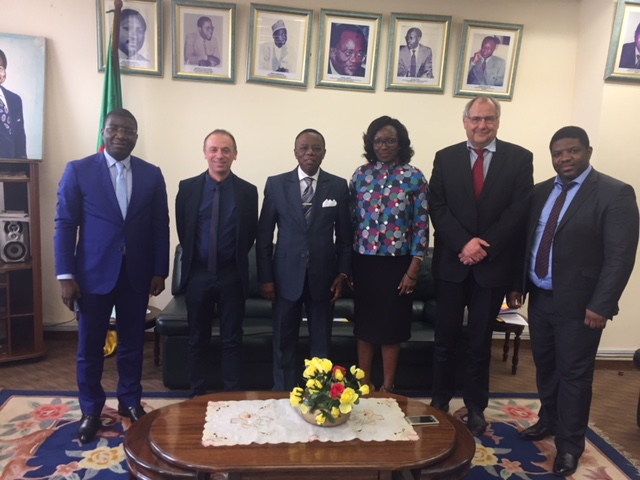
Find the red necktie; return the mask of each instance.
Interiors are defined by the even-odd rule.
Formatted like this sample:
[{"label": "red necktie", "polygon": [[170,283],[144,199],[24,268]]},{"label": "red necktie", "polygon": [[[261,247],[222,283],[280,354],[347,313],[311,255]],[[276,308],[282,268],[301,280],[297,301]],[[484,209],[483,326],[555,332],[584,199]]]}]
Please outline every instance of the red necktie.
[{"label": "red necktie", "polygon": [[546,223],[541,239],[539,247],[536,255],[534,271],[537,277],[541,279],[546,277],[549,269],[550,251],[553,240],[557,227],[559,216],[566,199],[567,192],[577,184],[576,182],[569,182],[571,183],[562,185],[562,191],[555,201]]},{"label": "red necktie", "polygon": [[474,164],[472,174],[473,172],[473,177],[474,191],[477,200],[480,196],[483,188],[484,180],[484,149],[473,149],[477,154],[478,156]]}]

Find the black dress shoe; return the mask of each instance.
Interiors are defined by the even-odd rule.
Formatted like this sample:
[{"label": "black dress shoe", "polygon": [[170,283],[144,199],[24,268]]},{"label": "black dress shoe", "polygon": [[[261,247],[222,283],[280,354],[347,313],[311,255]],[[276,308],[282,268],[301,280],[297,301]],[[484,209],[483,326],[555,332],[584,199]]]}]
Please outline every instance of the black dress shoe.
[{"label": "black dress shoe", "polygon": [[532,441],[536,441],[541,440],[549,436],[555,435],[555,430],[550,428],[546,426],[540,421],[537,423],[527,428],[520,432],[520,436],[525,440]]},{"label": "black dress shoe", "polygon": [[449,403],[441,403],[437,401],[432,400],[430,404],[430,406],[431,406],[445,413],[449,413]]},{"label": "black dress shoe", "polygon": [[96,415],[83,415],[79,424],[78,431],[79,439],[82,444],[85,444],[93,440],[101,426],[100,417]]},{"label": "black dress shoe", "polygon": [[473,435],[477,437],[482,436],[489,424],[487,423],[482,412],[469,411],[467,418],[467,428]]},{"label": "black dress shoe", "polygon": [[146,414],[142,406],[126,407],[119,405],[118,408],[118,414],[124,417],[130,418],[132,422],[136,422],[138,420]]},{"label": "black dress shoe", "polygon": [[553,466],[553,472],[558,475],[565,476],[571,475],[576,472],[578,464],[578,458],[572,454],[564,452],[558,452],[558,453]]}]

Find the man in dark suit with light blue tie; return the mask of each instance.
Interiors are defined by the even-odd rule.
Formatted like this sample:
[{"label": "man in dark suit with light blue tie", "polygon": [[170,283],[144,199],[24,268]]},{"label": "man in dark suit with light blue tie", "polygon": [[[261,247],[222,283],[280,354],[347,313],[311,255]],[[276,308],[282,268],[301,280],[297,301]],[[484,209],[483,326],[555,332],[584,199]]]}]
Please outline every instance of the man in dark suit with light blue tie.
[{"label": "man in dark suit with light blue tie", "polygon": [[212,323],[216,305],[218,309],[222,355],[221,363],[223,388],[227,391],[239,390],[241,385],[241,353],[245,304],[249,283],[248,253],[255,240],[258,215],[258,193],[256,187],[240,178],[230,170],[237,156],[237,147],[235,139],[227,130],[216,129],[205,137],[203,149],[209,168],[200,175],[181,181],[176,199],[176,225],[179,239],[183,250],[181,265],[181,290],[185,292],[189,330],[189,376],[191,396],[197,396],[206,394],[206,383],[208,362],[207,351],[211,338]]},{"label": "man in dark suit with light blue tie", "polygon": [[146,309],[150,295],[159,295],[163,290],[169,267],[169,221],[165,181],[159,168],[131,155],[137,140],[137,121],[129,111],[121,109],[108,113],[103,131],[104,152],[68,163],[59,185],[55,239],[56,274],[60,283],[62,300],[67,307],[78,314],[79,343],[77,357],[77,377],[82,418],[78,430],[80,443],[87,443],[94,438],[100,427],[100,415],[106,399],[101,380],[104,363],[103,347],[113,306],[118,319],[116,326],[118,336],[117,361],[119,380],[117,391],[119,413],[135,422],[145,413],[141,405],[142,388],[141,383]]},{"label": "man in dark suit with light blue tie", "polygon": [[[258,228],[257,249],[258,280],[261,285],[261,294],[274,303],[273,320],[274,391],[291,390],[296,384],[295,354],[304,303],[308,324],[312,357],[328,357],[330,348],[334,303],[340,297],[350,270],[352,242],[352,228],[350,219],[348,186],[346,180],[319,169],[326,152],[324,138],[317,130],[305,129],[296,137],[294,151],[299,166],[294,171],[267,178]],[[274,251],[273,239],[276,226],[279,231]]]},{"label": "man in dark suit with light blue tie", "polygon": [[573,475],[584,450],[592,393],[592,385],[597,351],[603,329],[618,311],[618,302],[634,267],[639,231],[639,213],[634,190],[631,186],[597,171],[590,164],[592,149],[587,134],[581,127],[567,126],[554,133],[549,145],[556,176],[535,186],[527,227],[526,247],[523,252],[524,275],[520,290],[509,294],[510,303],[521,303],[523,292],[529,291],[528,317],[538,390],[541,402],[538,422],[520,433],[525,440],[536,441],[555,434],[557,454],[553,467],[554,473],[564,476]]}]

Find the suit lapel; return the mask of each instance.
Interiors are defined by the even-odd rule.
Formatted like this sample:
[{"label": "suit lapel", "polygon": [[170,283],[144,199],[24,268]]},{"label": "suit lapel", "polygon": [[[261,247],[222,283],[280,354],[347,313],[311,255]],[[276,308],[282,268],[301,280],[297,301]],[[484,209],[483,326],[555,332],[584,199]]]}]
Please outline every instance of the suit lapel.
[{"label": "suit lapel", "polygon": [[594,170],[587,176],[587,177],[564,214],[557,227],[556,232],[563,228],[564,226],[578,210],[585,201],[595,190],[598,178],[598,173]]},{"label": "suit lapel", "polygon": [[236,180],[235,174],[231,173],[231,180],[233,184],[235,200],[236,208],[235,221],[236,219],[236,226],[235,230],[236,234],[236,245],[240,237],[240,229],[243,219],[241,213],[245,211],[244,206],[244,197],[243,193],[240,188],[239,184]]},{"label": "suit lapel", "polygon": [[113,217],[123,222],[122,214],[118,203],[108,165],[104,154],[101,153],[96,155],[95,159],[98,164],[98,182],[99,188],[102,188],[104,192],[103,198],[106,198],[111,206]]},{"label": "suit lapel", "polygon": [[329,180],[328,176],[321,170],[319,172],[317,184],[316,189],[314,196],[312,200],[312,209],[310,221],[309,223],[312,224],[320,209],[324,201],[327,197],[328,192]]},{"label": "suit lapel", "polygon": [[297,168],[288,175],[286,181],[285,190],[285,198],[291,206],[292,214],[298,223],[305,228],[308,226],[303,213],[300,189],[300,181],[298,177]]},{"label": "suit lapel", "polygon": [[463,187],[464,193],[474,204],[476,201],[473,183],[473,177],[470,162],[470,154],[466,142],[459,144],[458,150],[451,159],[454,165],[454,171],[459,172],[460,177]]}]

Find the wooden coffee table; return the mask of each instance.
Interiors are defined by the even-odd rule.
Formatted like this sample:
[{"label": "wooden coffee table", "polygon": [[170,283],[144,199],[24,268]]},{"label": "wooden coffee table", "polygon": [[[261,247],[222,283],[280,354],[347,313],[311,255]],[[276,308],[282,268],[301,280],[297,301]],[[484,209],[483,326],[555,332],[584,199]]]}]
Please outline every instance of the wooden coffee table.
[{"label": "wooden coffee table", "polygon": [[468,472],[475,450],[474,439],[463,424],[454,418],[419,401],[388,393],[373,393],[371,397],[394,397],[406,415],[435,415],[440,424],[414,427],[421,439],[414,442],[395,441],[369,442],[354,440],[347,442],[319,442],[287,444],[257,444],[219,447],[204,447],[201,442],[208,401],[257,400],[288,397],[288,393],[262,392],[234,392],[208,395],[167,406],[152,412],[131,426],[124,439],[124,448],[131,474],[140,479],[209,479],[214,473],[229,472],[229,480],[252,480],[346,478],[350,480],[412,478],[445,480],[462,478]]}]

